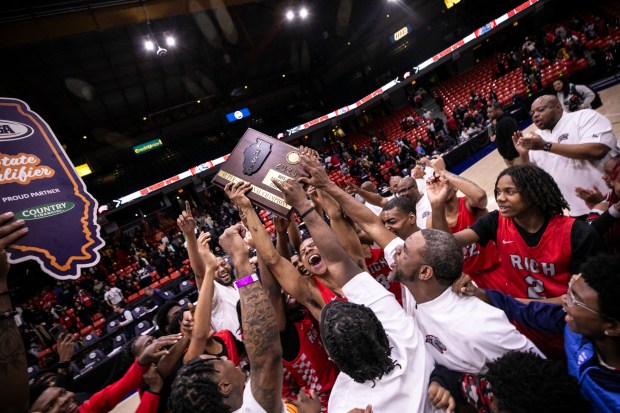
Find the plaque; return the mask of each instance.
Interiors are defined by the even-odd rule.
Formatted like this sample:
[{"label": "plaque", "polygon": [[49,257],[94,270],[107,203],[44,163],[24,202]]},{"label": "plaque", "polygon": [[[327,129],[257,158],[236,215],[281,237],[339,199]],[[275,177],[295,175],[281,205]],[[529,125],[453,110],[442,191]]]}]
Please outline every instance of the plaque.
[{"label": "plaque", "polygon": [[230,182],[246,181],[252,183],[252,190],[246,195],[255,204],[284,217],[290,214],[292,207],[286,203],[282,194],[273,183],[272,178],[281,182],[290,179],[296,179],[307,175],[300,164],[300,155],[298,149],[274,138],[249,128],[244,134],[214,178],[212,182],[222,188]]}]

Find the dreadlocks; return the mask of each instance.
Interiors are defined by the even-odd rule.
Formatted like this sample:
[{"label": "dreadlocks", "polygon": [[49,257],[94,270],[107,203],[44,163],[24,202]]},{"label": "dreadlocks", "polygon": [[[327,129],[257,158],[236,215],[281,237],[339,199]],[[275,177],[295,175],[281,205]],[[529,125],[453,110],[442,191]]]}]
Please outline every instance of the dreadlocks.
[{"label": "dreadlocks", "polygon": [[549,174],[539,167],[532,165],[515,165],[504,170],[500,173],[496,181],[495,187],[497,197],[497,188],[499,179],[506,175],[511,177],[524,202],[527,205],[537,206],[545,216],[550,217],[554,215],[563,215],[563,209],[570,209],[567,203],[553,178]]},{"label": "dreadlocks", "polygon": [[320,330],[326,350],[330,357],[342,371],[350,376],[355,382],[363,383],[369,380],[374,381],[380,379],[394,369],[397,364],[390,356],[391,350],[387,336],[381,323],[371,309],[363,305],[337,300],[327,304],[321,311]]},{"label": "dreadlocks", "polygon": [[173,383],[171,393],[168,400],[168,408],[174,413],[229,413],[233,410],[224,403],[224,396],[219,390],[215,375],[217,371],[212,363],[206,362],[198,357],[191,360],[180,369]]},{"label": "dreadlocks", "polygon": [[552,412],[574,413],[591,411],[589,407],[581,395],[577,380],[567,374],[561,362],[552,360],[545,360],[532,353],[524,352],[509,352],[500,358],[487,364],[488,370],[486,377],[491,386],[493,394],[498,403],[499,411],[509,411],[513,413]]}]

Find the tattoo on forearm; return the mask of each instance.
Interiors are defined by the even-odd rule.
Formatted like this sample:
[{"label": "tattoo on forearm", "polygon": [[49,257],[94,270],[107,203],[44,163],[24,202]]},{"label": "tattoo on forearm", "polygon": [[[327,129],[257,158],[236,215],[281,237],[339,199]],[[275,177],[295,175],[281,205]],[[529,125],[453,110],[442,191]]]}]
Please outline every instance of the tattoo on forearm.
[{"label": "tattoo on forearm", "polygon": [[255,362],[256,358],[260,358],[266,355],[273,355],[274,350],[278,349],[280,342],[279,331],[276,322],[274,310],[267,296],[262,287],[259,283],[253,283],[240,289],[240,295],[242,310],[242,315],[243,329],[246,342],[246,350],[251,362]]}]

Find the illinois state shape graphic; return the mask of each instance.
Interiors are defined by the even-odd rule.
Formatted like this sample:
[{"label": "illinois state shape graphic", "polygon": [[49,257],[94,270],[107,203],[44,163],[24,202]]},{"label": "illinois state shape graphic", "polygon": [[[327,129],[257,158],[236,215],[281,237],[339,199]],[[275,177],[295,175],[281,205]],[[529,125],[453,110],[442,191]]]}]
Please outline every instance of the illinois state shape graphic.
[{"label": "illinois state shape graphic", "polygon": [[54,134],[45,121],[22,101],[10,98],[0,98],[0,213],[11,211],[15,214],[15,219],[23,219],[29,229],[28,234],[18,240],[7,250],[10,263],[16,263],[36,259],[44,272],[57,279],[74,279],[79,277],[83,268],[95,265],[100,259],[98,250],[105,244],[100,237],[100,228],[96,221],[97,202],[87,191],[85,184],[79,176]]}]

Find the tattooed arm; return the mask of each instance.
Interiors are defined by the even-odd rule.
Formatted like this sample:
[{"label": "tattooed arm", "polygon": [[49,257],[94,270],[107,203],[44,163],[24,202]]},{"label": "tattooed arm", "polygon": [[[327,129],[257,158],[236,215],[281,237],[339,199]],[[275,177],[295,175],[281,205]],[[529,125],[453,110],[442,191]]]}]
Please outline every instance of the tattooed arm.
[{"label": "tattooed arm", "polygon": [[[26,355],[22,340],[13,316],[7,317],[1,316],[0,321],[0,398],[3,412],[12,413],[22,413],[28,410],[29,406],[28,393],[28,380]],[[19,238],[27,233],[28,228],[24,227],[24,220],[11,222],[14,213],[8,212],[0,215],[0,314],[11,312],[12,307],[8,291],[7,279],[9,268],[6,252],[6,248]]]},{"label": "tattooed arm", "polygon": [[[254,282],[239,288],[242,316],[242,324],[246,349],[251,367],[251,391],[257,402],[269,413],[281,412],[283,408],[281,397],[282,389],[282,350],[279,333],[273,308],[264,290],[259,282]],[[229,254],[238,273],[240,279],[252,273],[252,268],[248,259],[248,252],[243,239],[246,230],[242,225],[238,224],[227,229],[220,238],[220,245]]]}]

